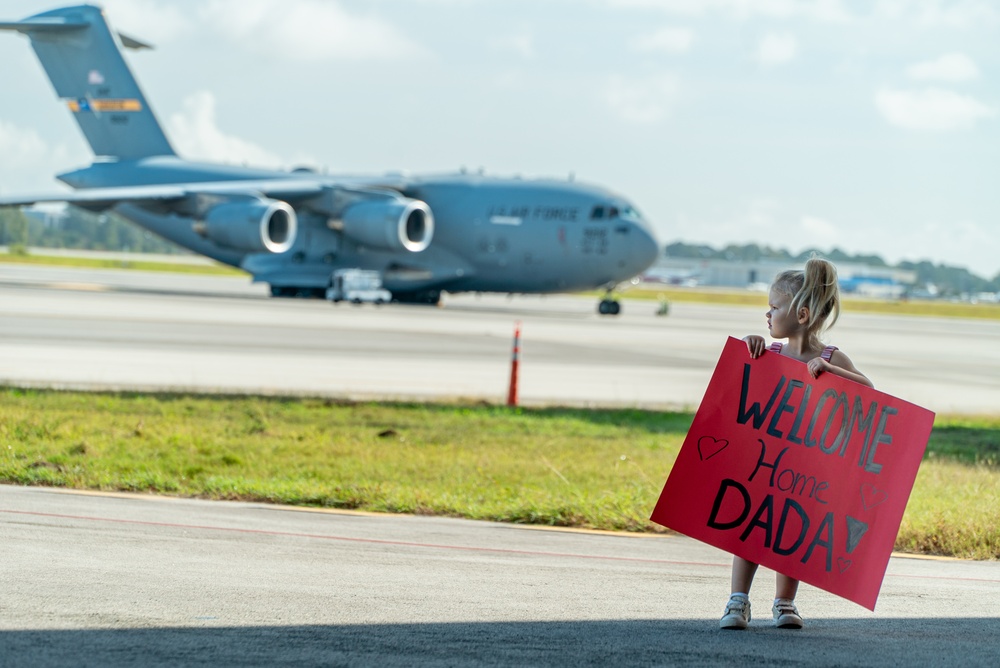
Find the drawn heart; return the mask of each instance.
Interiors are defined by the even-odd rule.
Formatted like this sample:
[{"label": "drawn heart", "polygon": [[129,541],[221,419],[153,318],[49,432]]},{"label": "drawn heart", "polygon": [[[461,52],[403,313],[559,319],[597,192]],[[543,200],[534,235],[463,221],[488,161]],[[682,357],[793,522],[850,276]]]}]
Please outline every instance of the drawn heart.
[{"label": "drawn heart", "polygon": [[887,500],[888,494],[886,491],[878,489],[870,484],[866,483],[861,486],[861,494],[863,505],[865,510],[869,510],[879,505]]},{"label": "drawn heart", "polygon": [[698,439],[698,450],[701,460],[704,461],[724,450],[729,444],[728,440],[715,438],[710,436],[704,436]]},{"label": "drawn heart", "polygon": [[838,566],[841,573],[844,573],[852,564],[852,560],[846,559],[842,557],[838,557]]}]

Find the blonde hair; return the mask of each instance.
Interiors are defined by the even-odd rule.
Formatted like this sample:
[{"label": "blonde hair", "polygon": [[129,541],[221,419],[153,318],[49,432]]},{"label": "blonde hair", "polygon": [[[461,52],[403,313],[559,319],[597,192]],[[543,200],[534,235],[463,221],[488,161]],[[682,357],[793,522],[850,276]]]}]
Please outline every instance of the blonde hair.
[{"label": "blonde hair", "polygon": [[797,313],[803,307],[808,309],[809,318],[806,324],[808,342],[814,346],[821,346],[820,335],[835,324],[840,315],[840,300],[837,273],[833,264],[824,259],[814,256],[806,262],[804,270],[790,270],[779,273],[772,284],[772,288],[791,297],[790,307],[791,313]]}]

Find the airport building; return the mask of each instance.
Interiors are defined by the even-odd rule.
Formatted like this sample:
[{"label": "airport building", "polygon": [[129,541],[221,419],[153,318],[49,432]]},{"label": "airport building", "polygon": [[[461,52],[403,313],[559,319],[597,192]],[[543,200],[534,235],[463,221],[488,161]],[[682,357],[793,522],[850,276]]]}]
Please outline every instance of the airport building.
[{"label": "airport building", "polygon": [[[800,262],[763,259],[758,261],[741,261],[718,259],[662,257],[644,273],[644,280],[682,286],[727,287],[766,290],[775,276],[782,271],[802,268],[804,263]],[[856,263],[836,263],[842,290],[848,293],[879,298],[899,298],[918,281],[915,271]]]}]

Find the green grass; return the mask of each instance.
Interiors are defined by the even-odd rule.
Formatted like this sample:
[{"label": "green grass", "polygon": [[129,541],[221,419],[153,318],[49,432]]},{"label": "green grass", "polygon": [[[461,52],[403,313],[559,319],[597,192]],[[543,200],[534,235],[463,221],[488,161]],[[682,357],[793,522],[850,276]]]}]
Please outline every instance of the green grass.
[{"label": "green grass", "polygon": [[[1000,319],[1000,305],[981,303],[977,304],[945,301],[864,299],[860,298],[844,298],[842,307],[847,314],[857,312],[929,317],[956,317],[980,319]],[[751,306],[766,309],[767,296],[763,293],[745,290],[702,288],[682,288],[642,284],[622,294],[629,299],[659,300],[664,298],[669,302]]]},{"label": "green grass", "polygon": [[[635,410],[531,409],[480,405],[343,403],[314,399],[57,392],[0,388],[0,482],[88,489],[138,491],[217,499],[233,499],[398,513],[430,514],[523,523],[646,532],[663,530],[647,520],[692,420],[692,414]],[[982,559],[1000,559],[1000,419],[939,418],[899,534],[898,547],[907,551]]]},{"label": "green grass", "polygon": [[207,275],[247,276],[246,271],[219,264],[194,264],[148,261],[140,259],[143,255],[135,254],[134,259],[126,260],[64,256],[57,256],[11,253],[0,253],[0,263],[107,269],[127,269],[149,271]]}]

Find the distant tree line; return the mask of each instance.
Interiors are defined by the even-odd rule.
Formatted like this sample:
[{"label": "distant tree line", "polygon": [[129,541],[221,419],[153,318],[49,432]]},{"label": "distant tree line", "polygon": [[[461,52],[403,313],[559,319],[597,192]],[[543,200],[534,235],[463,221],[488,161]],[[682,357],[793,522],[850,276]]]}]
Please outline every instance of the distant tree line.
[{"label": "distant tree line", "polygon": [[184,253],[178,246],[155,235],[112,213],[96,214],[74,207],[67,207],[64,211],[47,217],[34,214],[30,215],[18,209],[0,208],[0,245],[12,246],[136,252],[145,253]]},{"label": "distant tree line", "polygon": [[956,295],[983,292],[1000,292],[1000,271],[991,280],[981,277],[964,268],[923,261],[918,262],[904,261],[891,266],[878,255],[866,254],[852,255],[836,248],[826,252],[811,248],[798,254],[792,254],[786,250],[754,244],[731,244],[719,249],[702,244],[689,244],[677,242],[665,246],[665,256],[673,258],[697,258],[752,262],[764,260],[795,262],[803,263],[814,253],[836,263],[857,263],[877,267],[892,267],[916,272],[918,285],[933,284],[944,295]]}]

